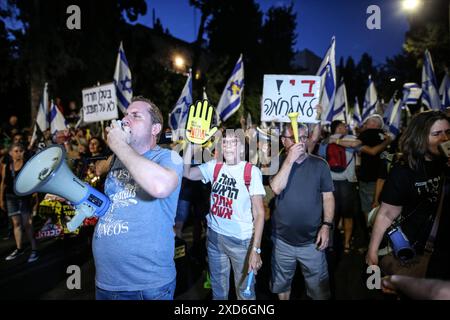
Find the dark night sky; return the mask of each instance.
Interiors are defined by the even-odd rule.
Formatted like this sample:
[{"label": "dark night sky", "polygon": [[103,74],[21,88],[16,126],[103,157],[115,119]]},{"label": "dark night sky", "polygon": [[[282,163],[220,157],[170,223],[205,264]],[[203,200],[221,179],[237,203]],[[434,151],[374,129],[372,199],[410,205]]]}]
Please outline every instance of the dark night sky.
[{"label": "dark night sky", "polygon": [[[296,49],[308,48],[322,58],[328,47],[332,36],[336,35],[336,64],[341,56],[347,57],[351,56],[358,62],[363,52],[367,52],[373,57],[374,65],[384,63],[386,57],[390,57],[401,52],[404,35],[408,28],[406,13],[402,11],[400,0],[299,0],[293,1],[295,11],[297,15],[297,40]],[[144,25],[151,26],[152,20],[152,9],[154,8],[164,27],[168,29],[173,36],[191,42],[195,39],[201,13],[189,5],[189,0],[147,0],[148,7],[147,14],[138,21]],[[381,12],[381,30],[370,30],[366,28],[366,19],[370,16],[366,12],[367,7],[372,4],[380,6]],[[256,0],[264,13],[273,5],[287,5],[292,1],[268,0]]]}]

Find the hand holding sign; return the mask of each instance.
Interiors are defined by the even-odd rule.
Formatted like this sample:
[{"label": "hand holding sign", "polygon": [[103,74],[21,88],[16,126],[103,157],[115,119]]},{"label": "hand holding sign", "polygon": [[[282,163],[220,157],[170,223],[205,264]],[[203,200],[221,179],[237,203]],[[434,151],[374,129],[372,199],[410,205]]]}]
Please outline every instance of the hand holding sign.
[{"label": "hand holding sign", "polygon": [[186,126],[186,138],[191,142],[197,144],[203,144],[211,138],[217,130],[217,127],[210,128],[213,114],[213,106],[209,104],[208,100],[204,100],[202,101],[197,101],[195,105],[191,105],[189,109],[189,113]]}]

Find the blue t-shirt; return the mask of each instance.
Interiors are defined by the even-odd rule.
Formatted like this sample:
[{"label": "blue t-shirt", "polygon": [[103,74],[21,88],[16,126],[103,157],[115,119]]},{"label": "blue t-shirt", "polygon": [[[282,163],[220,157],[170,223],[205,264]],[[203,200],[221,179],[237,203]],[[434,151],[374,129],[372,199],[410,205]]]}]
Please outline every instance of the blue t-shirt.
[{"label": "blue t-shirt", "polygon": [[179,155],[172,151],[157,146],[151,150],[147,151],[143,156],[165,168],[175,171],[178,176],[178,186],[168,197],[161,199],[152,197],[137,184],[129,172],[117,158],[108,174],[105,184],[105,193],[112,202],[107,213],[99,219],[95,229],[93,244],[93,251],[96,269],[96,285],[102,289],[112,291],[134,291],[161,287],[173,281],[176,276],[176,272],[174,260],[174,250],[175,244],[173,228],[181,182],[183,169],[182,160]]}]

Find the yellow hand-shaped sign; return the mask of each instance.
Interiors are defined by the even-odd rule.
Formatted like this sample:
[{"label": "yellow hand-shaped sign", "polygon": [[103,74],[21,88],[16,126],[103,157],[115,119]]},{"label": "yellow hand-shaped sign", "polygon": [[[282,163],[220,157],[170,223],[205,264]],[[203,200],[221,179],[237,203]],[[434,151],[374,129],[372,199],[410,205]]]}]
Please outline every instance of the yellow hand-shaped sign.
[{"label": "yellow hand-shaped sign", "polygon": [[217,130],[217,127],[210,128],[214,110],[212,105],[209,104],[208,100],[204,100],[202,101],[197,101],[195,105],[191,105],[189,109],[189,113],[186,126],[186,138],[191,142],[197,144],[203,144],[211,138]]}]

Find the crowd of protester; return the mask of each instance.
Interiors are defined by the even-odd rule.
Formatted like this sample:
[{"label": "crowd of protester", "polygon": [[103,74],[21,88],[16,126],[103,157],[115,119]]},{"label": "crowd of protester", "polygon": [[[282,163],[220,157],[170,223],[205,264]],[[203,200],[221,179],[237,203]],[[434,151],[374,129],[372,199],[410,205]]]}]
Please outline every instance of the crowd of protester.
[{"label": "crowd of protester", "polygon": [[[400,213],[403,205],[414,211],[410,204],[418,201],[410,197],[428,195],[427,182],[445,183],[438,178],[449,174],[448,158],[442,157],[438,144],[449,140],[448,113],[428,110],[436,116],[419,138],[423,123],[413,119],[413,127],[403,126],[398,135],[391,134],[378,114],[370,115],[360,127],[353,127],[341,120],[334,121],[328,126],[299,126],[299,143],[295,142],[292,126],[263,128],[241,124],[248,138],[243,144],[245,159],[255,164],[250,188],[244,180],[244,166],[235,172],[233,166],[236,162],[217,168],[217,149],[203,148],[210,152],[213,162],[202,163],[185,155],[185,168],[173,228],[175,237],[182,238],[185,224],[191,214],[194,221],[194,242],[199,243],[206,232],[208,233],[207,251],[200,259],[208,260],[213,288],[213,297],[219,299],[228,298],[229,264],[234,268],[236,296],[243,300],[242,292],[248,272],[257,270],[263,266],[258,254],[265,251],[262,226],[273,242],[271,289],[281,299],[289,299],[292,281],[298,261],[306,284],[307,295],[314,299],[326,299],[330,297],[329,278],[325,253],[338,251],[344,255],[368,253],[367,263],[375,264],[388,246],[387,239],[383,235],[388,226],[385,222],[381,231],[380,222],[387,214],[390,224]],[[14,115],[1,127],[2,199],[2,223],[10,225],[10,236],[15,238],[16,248],[5,260],[11,260],[24,253],[22,241],[22,227],[28,237],[31,247],[29,262],[38,260],[38,246],[33,238],[32,218],[38,207],[39,197],[13,197],[11,186],[14,179],[29,158],[45,147],[55,143],[64,147],[67,153],[68,163],[74,173],[103,192],[105,177],[96,168],[96,163],[105,159],[111,154],[101,132],[97,135],[92,134],[93,130],[85,127],[74,128],[77,121],[75,106],[70,107],[72,125],[66,130],[53,133],[48,130],[32,142],[32,130],[19,126],[18,117]],[[245,206],[232,209],[250,211],[249,215],[240,217],[236,224],[219,220],[211,213],[218,189],[214,187],[219,171],[224,182],[230,177],[242,176],[239,189],[241,194],[248,190],[246,198],[238,198]],[[439,255],[433,262],[432,276],[444,280],[450,280],[450,249],[443,240],[449,222],[448,218],[443,218],[438,236]],[[424,250],[423,235],[429,233],[432,211],[420,219],[415,219],[404,229],[417,251]],[[410,150],[411,146],[423,148],[423,163],[427,162],[427,169],[408,168],[406,163],[417,150]],[[346,165],[337,168],[328,160],[329,152],[336,146],[342,147]],[[226,151],[239,145],[236,136],[229,136],[221,147]],[[279,171],[273,174],[260,176],[272,161],[279,163]],[[252,154],[248,147],[253,137],[258,137],[258,152]],[[277,137],[281,151],[274,155],[270,144],[273,137]],[[416,176],[407,170],[418,170],[425,187],[414,185]],[[176,148],[177,142],[170,142],[163,138],[162,145],[167,148]],[[410,189],[401,190],[402,178],[409,178]],[[381,218],[369,217],[379,207],[383,208]],[[438,133],[434,126],[436,121],[444,122]],[[372,227],[376,232],[376,240],[372,238]],[[443,209],[448,217],[448,202]],[[396,215],[388,216],[394,206]],[[440,195],[435,195],[433,203],[438,202]],[[424,140],[414,144],[410,141],[415,139]],[[233,242],[235,238],[242,242],[238,245]],[[402,165],[404,169],[392,169]],[[360,239],[355,238],[356,229]],[[211,194],[211,209],[208,202]],[[242,256],[235,255],[238,250]]]}]

